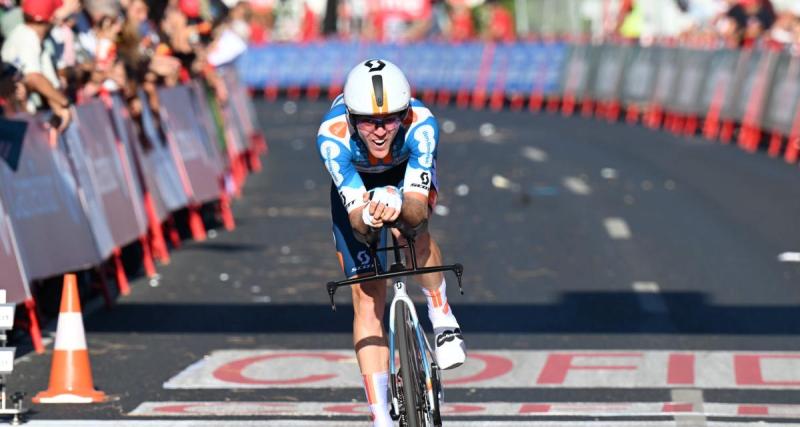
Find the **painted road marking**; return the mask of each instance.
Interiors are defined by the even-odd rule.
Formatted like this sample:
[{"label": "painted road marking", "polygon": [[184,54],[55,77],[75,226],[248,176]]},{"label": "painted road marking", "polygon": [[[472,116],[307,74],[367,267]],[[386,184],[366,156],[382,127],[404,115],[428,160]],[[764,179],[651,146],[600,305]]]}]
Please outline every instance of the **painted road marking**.
[{"label": "painted road marking", "polygon": [[[458,369],[443,372],[444,385],[449,388],[619,388],[776,389],[800,390],[800,352],[650,351],[631,350],[539,351],[511,350],[486,351],[473,350],[465,364]],[[362,388],[361,378],[352,350],[218,350],[179,373],[163,385],[168,389],[294,388]]]},{"label": "painted road marking", "polygon": [[537,148],[528,146],[522,148],[521,151],[522,156],[532,161],[537,162],[544,162],[548,160],[548,156],[546,152]]},{"label": "painted road marking", "polygon": [[575,194],[580,195],[587,195],[591,194],[591,189],[587,183],[583,179],[576,177],[566,177],[563,181],[564,186]]},{"label": "painted road marking", "polygon": [[645,312],[657,314],[662,314],[668,312],[667,306],[663,298],[660,293],[660,289],[657,283],[653,282],[634,282],[632,287],[638,298],[640,305]]},{"label": "painted road marking", "polygon": [[[220,420],[32,420],[25,423],[25,427],[220,427]],[[372,422],[352,420],[344,421],[322,420],[259,420],[247,421],[225,420],[225,427],[370,427]],[[568,425],[578,427],[681,427],[674,421],[575,421],[571,420]],[[545,427],[565,427],[564,420],[552,421],[536,421],[532,420],[516,421],[482,421],[459,421],[458,426],[463,427],[518,427],[522,426]],[[725,421],[708,423],[708,427],[752,427],[754,423],[750,420],[746,422],[735,422]],[[773,423],[759,422],[757,426],[799,427],[800,423]]]},{"label": "painted road marking", "polygon": [[778,259],[782,262],[800,262],[800,252],[784,252],[779,255]]},{"label": "painted road marking", "polygon": [[[674,401],[670,402],[474,402],[443,403],[442,415],[462,418],[475,417],[561,417],[565,416],[584,417],[657,417],[672,416],[684,418],[703,419],[707,417],[745,417],[794,419],[800,417],[800,405],[776,404],[699,403],[690,401]],[[127,415],[145,417],[178,417],[199,416],[203,417],[324,416],[330,417],[345,416],[369,416],[369,410],[364,402],[242,402],[220,401],[213,402],[169,401],[165,402],[144,402]],[[690,424],[696,426],[705,424]]]},{"label": "painted road marking", "polygon": [[624,219],[615,217],[613,217],[604,219],[604,225],[608,234],[612,239],[621,240],[626,240],[631,238],[631,233],[629,228],[627,224]]},{"label": "painted road marking", "polygon": [[[702,427],[706,426],[706,417],[714,415],[706,412],[707,410],[719,408],[713,406],[708,409],[706,409],[702,390],[690,389],[678,389],[671,392],[672,403],[670,409],[677,410],[684,404],[673,402],[684,402],[688,404],[691,409],[690,413],[686,413],[680,414],[675,417],[677,423],[682,427]],[[736,409],[728,408],[728,412],[732,412],[739,417],[739,409],[743,405],[735,405]]]}]

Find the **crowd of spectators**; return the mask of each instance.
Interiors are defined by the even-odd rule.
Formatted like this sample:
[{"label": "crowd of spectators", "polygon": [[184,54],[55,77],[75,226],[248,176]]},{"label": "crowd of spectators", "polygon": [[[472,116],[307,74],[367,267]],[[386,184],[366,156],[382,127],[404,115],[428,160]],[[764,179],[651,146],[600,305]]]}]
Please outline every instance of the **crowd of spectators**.
[{"label": "crowd of spectators", "polygon": [[[207,2],[198,0],[169,0],[163,3],[146,0],[20,0],[19,5],[13,0],[1,0],[0,15],[2,74],[0,78],[0,105],[3,115],[10,116],[20,113],[52,112],[50,124],[61,132],[72,122],[72,104],[107,94],[119,94],[126,99],[133,118],[139,118],[142,99],[158,112],[157,87],[175,85],[196,77],[203,79],[221,102],[228,100],[225,87],[215,71],[216,67],[232,60],[246,49],[246,41],[236,36],[235,27],[241,26],[243,3],[233,0]],[[139,97],[141,90],[147,96]]]},{"label": "crowd of spectators", "polygon": [[[795,47],[800,45],[800,1],[796,0],[674,0],[673,6],[676,11],[675,18],[679,23],[679,30],[678,38],[689,43],[696,43],[734,47],[746,47],[760,44],[781,47]],[[614,30],[626,38],[648,38],[646,22],[664,18],[656,16],[647,0],[623,0]]]}]

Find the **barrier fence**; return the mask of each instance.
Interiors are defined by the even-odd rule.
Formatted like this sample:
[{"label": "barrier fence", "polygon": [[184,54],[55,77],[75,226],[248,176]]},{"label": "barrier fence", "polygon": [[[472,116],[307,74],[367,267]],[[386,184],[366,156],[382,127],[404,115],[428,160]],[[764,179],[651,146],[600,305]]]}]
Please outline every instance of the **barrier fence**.
[{"label": "barrier fence", "polygon": [[205,230],[199,211],[202,204],[217,203],[226,228],[233,228],[233,220],[228,207],[228,193],[237,194],[244,182],[247,169],[260,170],[259,156],[267,148],[245,89],[239,82],[233,70],[222,70],[230,100],[221,105],[203,82],[158,90],[159,116],[155,116],[147,95],[140,91],[141,116],[135,121],[120,95],[104,95],[76,106],[70,126],[60,135],[47,124],[50,116],[45,113],[30,115],[22,114],[0,120],[0,129],[15,131],[3,135],[0,166],[0,269],[8,302],[25,304],[27,316],[26,322],[37,352],[43,351],[31,282],[84,270],[99,270],[106,303],[111,304],[104,273],[106,265],[113,264],[120,293],[127,294],[129,290],[121,259],[121,248],[138,243],[142,248],[142,265],[148,277],[156,274],[153,257],[165,263],[170,259],[163,229],[174,232],[170,225],[173,212],[188,208],[191,232],[195,239],[204,239]]},{"label": "barrier fence", "polygon": [[250,49],[237,65],[244,84],[253,89],[263,90],[266,97],[273,99],[281,92],[296,98],[304,90],[307,96],[315,98],[326,88],[330,98],[341,90],[347,72],[356,63],[369,57],[380,57],[394,62],[406,71],[416,96],[425,102],[497,109],[503,108],[560,111],[567,115],[579,113],[615,120],[621,119],[682,134],[702,133],[707,138],[729,143],[736,137],[739,146],[756,152],[763,141],[770,156],[782,155],[787,162],[796,163],[800,141],[800,58],[788,52],[766,48],[740,50],[661,46],[642,47],[628,44],[587,44],[558,41],[499,44],[473,42],[454,45],[435,42],[402,45],[331,41],[302,44],[278,44]]}]

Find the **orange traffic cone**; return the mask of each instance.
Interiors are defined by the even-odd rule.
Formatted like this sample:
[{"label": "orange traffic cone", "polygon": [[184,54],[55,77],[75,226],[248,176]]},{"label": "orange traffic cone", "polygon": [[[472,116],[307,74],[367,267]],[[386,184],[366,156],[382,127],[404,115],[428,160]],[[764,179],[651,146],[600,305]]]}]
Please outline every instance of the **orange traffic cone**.
[{"label": "orange traffic cone", "polygon": [[101,402],[106,400],[106,395],[102,392],[94,389],[89,357],[85,337],[76,278],[75,274],[67,274],[64,278],[62,296],[48,390],[38,393],[33,399],[33,403],[84,403]]}]

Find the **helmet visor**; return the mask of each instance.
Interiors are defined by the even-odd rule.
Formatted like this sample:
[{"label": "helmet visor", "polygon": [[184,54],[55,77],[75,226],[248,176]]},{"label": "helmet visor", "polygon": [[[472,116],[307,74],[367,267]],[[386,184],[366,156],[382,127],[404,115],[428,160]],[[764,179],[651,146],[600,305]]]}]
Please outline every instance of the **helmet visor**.
[{"label": "helmet visor", "polygon": [[354,126],[359,130],[365,132],[370,132],[379,127],[384,127],[387,131],[391,131],[399,127],[407,115],[407,109],[399,112],[385,115],[359,115],[351,114],[350,118]]}]

